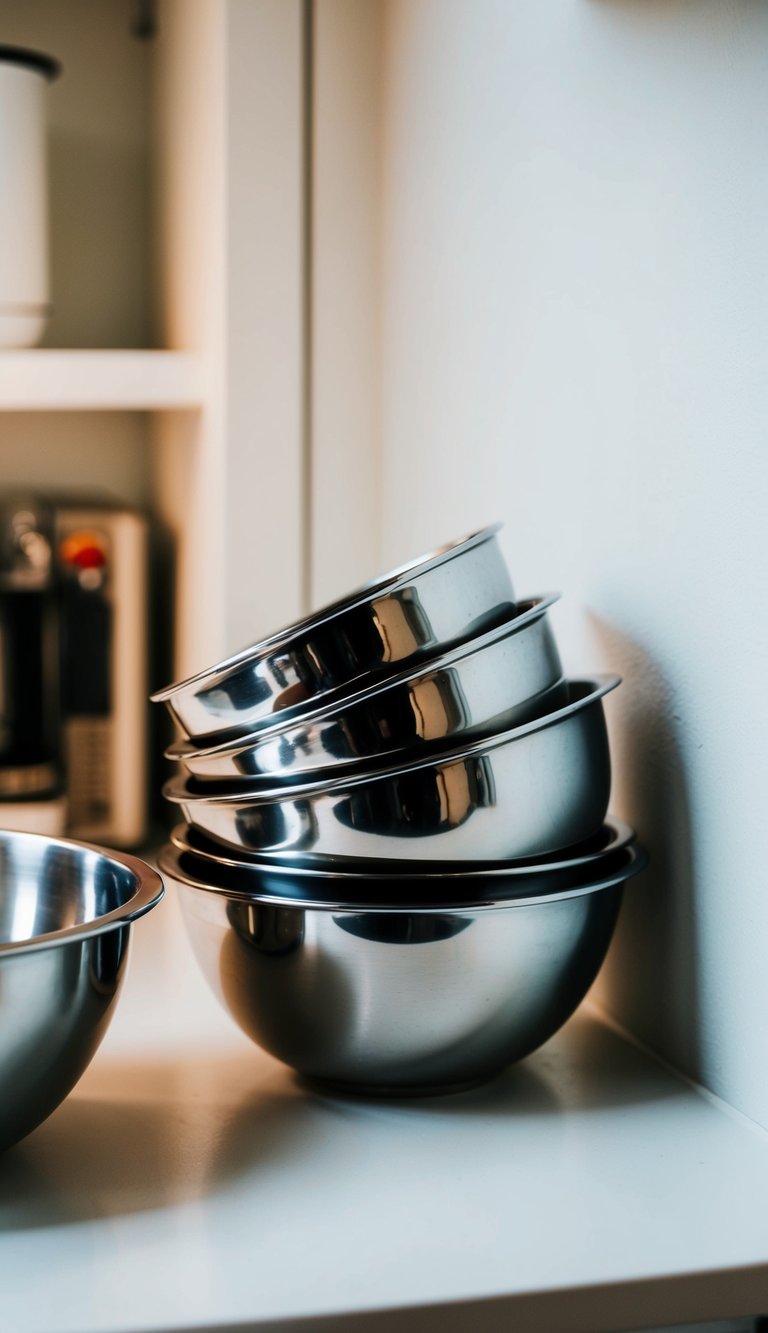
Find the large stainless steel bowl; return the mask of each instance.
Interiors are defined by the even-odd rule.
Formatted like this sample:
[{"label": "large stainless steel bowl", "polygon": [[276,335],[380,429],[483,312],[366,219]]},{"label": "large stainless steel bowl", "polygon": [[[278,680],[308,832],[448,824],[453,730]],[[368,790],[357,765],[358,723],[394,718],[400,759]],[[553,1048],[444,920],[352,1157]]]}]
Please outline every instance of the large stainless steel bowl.
[{"label": "large stainless steel bowl", "polygon": [[268,896],[271,901],[290,905],[297,902],[329,908],[338,903],[388,907],[422,905],[430,902],[445,905],[486,904],[504,897],[551,894],[604,878],[611,869],[624,862],[626,850],[635,840],[634,830],[624,822],[609,818],[594,837],[549,857],[489,863],[338,861],[326,869],[302,861],[280,862],[252,853],[230,853],[189,825],[179,825],[171,831],[169,847],[161,853],[174,873],[187,875],[192,882],[222,883],[227,891]]},{"label": "large stainless steel bowl", "polygon": [[605,877],[555,895],[523,897],[471,906],[386,907],[286,904],[195,880],[176,864],[174,849],[167,849],[162,862],[165,873],[176,882],[193,949],[209,984],[240,1027],[260,1046],[307,1077],[353,1091],[412,1095],[445,1091],[486,1079],[534,1050],[560,1027],[585,995],[601,964],[613,931],[624,881],[642,867],[642,853],[629,847],[621,864]]},{"label": "large stainless steel bowl", "polygon": [[500,726],[511,727],[565,701],[566,692],[558,650],[546,614],[557,595],[519,603],[520,613],[484,634],[446,652],[419,667],[378,682],[352,694],[346,692],[281,711],[276,721],[271,718],[237,741],[203,748],[193,743],[175,744],[166,751],[166,757],[182,764],[188,773],[207,782],[269,776],[276,779],[299,780],[309,772],[343,770],[352,764],[386,759],[416,758],[424,742],[457,740]]},{"label": "large stainless steel bowl", "polygon": [[0,831],[0,1082],[4,1091],[0,1104],[0,1149],[11,1145],[41,1123],[67,1095],[89,1063],[108,1026],[125,972],[131,922],[155,906],[164,893],[161,877],[137,858],[66,840],[25,833]]},{"label": "large stainless steel bowl", "polygon": [[615,676],[568,683],[569,703],[528,723],[400,767],[283,788],[254,783],[223,786],[174,779],[163,788],[167,799],[181,806],[186,821],[227,846],[290,858],[369,857],[387,860],[497,860],[545,854],[592,836],[603,822],[610,793],[610,760],[602,697],[620,682]]},{"label": "large stainless steel bowl", "polygon": [[476,634],[507,618],[514,609],[514,591],[496,536],[500,524],[485,529],[396,570],[304,620],[182,682],[167,687],[152,696],[154,701],[163,701],[187,735],[197,739],[243,734],[262,718],[349,684],[370,673],[380,676]]}]

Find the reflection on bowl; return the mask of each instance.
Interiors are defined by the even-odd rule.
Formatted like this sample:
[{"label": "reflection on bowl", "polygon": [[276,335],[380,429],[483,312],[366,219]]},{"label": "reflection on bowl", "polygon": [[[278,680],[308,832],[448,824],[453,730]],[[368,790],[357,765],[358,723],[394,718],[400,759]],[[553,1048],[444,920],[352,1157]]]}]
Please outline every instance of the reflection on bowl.
[{"label": "reflection on bowl", "polygon": [[136,858],[70,841],[0,830],[0,1078],[4,1092],[0,1109],[0,1148],[6,1148],[40,1124],[68,1094],[86,1068],[106,1031],[125,972],[131,922],[155,906],[164,893],[160,876]]},{"label": "reflection on bowl", "polygon": [[568,701],[528,723],[400,766],[282,788],[263,783],[206,784],[174,779],[163,790],[168,799],[180,805],[187,822],[223,844],[239,849],[321,860],[331,857],[488,861],[548,853],[590,837],[602,826],[610,791],[610,760],[602,697],[618,684],[618,677],[568,682]]},{"label": "reflection on bowl", "polygon": [[531,719],[567,701],[560,658],[546,612],[557,596],[519,603],[515,614],[484,634],[385,680],[369,681],[354,693],[343,691],[282,710],[276,718],[268,718],[245,736],[223,744],[203,746],[191,741],[174,744],[165,755],[182,764],[189,775],[208,782],[268,777],[295,781],[326,770],[329,775],[357,766],[415,760],[433,743],[456,743],[493,730],[504,730]]},{"label": "reflection on bowl", "polygon": [[225,870],[207,883],[186,873],[178,849],[166,848],[160,861],[167,876],[175,880],[194,951],[210,985],[241,1028],[264,1049],[305,1076],[352,1090],[411,1095],[442,1091],[484,1080],[535,1049],[558,1029],[581,1001],[600,967],[614,929],[624,881],[643,867],[643,854],[631,846],[614,858],[611,873],[555,894],[468,906],[375,907],[286,905],[269,897],[227,891]]},{"label": "reflection on bowl", "polygon": [[512,584],[496,538],[498,526],[483,529],[384,576],[342,600],[190,678],[155,693],[152,700],[164,703],[187,735],[199,740],[242,734],[262,719],[367,677],[382,678],[422,658],[476,635],[508,618],[515,608]]}]

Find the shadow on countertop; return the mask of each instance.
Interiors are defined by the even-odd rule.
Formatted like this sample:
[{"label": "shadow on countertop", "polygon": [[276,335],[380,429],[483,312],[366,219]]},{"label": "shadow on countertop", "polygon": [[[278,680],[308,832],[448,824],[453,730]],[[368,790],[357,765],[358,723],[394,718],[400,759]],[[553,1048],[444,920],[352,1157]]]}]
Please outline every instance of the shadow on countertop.
[{"label": "shadow on countertop", "polygon": [[259,1174],[310,1163],[315,1154],[343,1153],[348,1131],[367,1125],[381,1136],[383,1153],[392,1149],[399,1133],[413,1134],[428,1153],[431,1129],[459,1137],[468,1118],[502,1129],[504,1122],[559,1120],[662,1100],[676,1095],[676,1084],[656,1065],[583,1010],[541,1049],[485,1086],[445,1096],[414,1099],[372,1099],[338,1095],[307,1084],[258,1052],[252,1064],[245,1054],[136,1063],[103,1063],[89,1073],[84,1091],[72,1096],[34,1133],[0,1157],[0,1232],[58,1226],[152,1210],[167,1209],[252,1185]]}]

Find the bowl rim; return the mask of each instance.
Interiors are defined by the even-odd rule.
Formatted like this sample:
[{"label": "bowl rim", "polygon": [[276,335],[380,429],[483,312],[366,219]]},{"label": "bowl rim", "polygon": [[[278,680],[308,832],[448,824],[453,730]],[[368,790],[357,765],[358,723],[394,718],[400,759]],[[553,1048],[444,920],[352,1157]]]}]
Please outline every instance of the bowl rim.
[{"label": "bowl rim", "polygon": [[436,548],[417,558],[395,567],[382,576],[373,578],[342,598],[328,604],[316,612],[276,631],[271,635],[208,667],[182,680],[163,687],[150,696],[151,702],[166,702],[186,693],[197,696],[199,686],[210,686],[227,677],[232,670],[248,662],[268,657],[291,644],[296,638],[379,596],[392,593],[410,579],[421,575],[494,538],[504,524],[496,522]]},{"label": "bowl rim", "polygon": [[[221,854],[200,849],[187,840],[188,833],[197,831],[194,825],[178,824],[171,831],[168,842],[179,851],[188,853],[204,862],[230,869],[267,873],[285,877],[304,876],[311,879],[321,879],[348,885],[359,882],[382,881],[395,878],[420,881],[429,885],[445,880],[458,881],[468,877],[492,880],[500,878],[521,878],[593,865],[624,850],[636,840],[635,830],[625,821],[608,814],[599,831],[608,829],[612,835],[610,842],[595,851],[563,856],[557,851],[550,857],[517,858],[506,862],[471,862],[387,861],[370,859],[363,862],[356,858],[329,855],[327,864],[315,861],[300,865],[298,857],[292,861],[277,859],[270,854],[244,851],[242,855],[231,845],[220,844]],[[361,870],[352,869],[350,863],[369,867]],[[575,851],[579,844],[561,850],[566,853]]]},{"label": "bowl rim", "polygon": [[387,764],[373,768],[356,768],[354,773],[340,774],[303,782],[283,782],[279,785],[260,785],[258,781],[217,782],[217,791],[203,792],[189,789],[189,780],[182,775],[176,775],[163,785],[162,794],[171,803],[184,806],[231,804],[256,805],[265,801],[276,802],[330,794],[350,788],[417,772],[426,768],[439,768],[485,754],[525,736],[546,729],[595,704],[621,683],[620,675],[599,674],[587,677],[568,678],[564,681],[569,688],[587,686],[588,693],[525,723],[437,751],[431,745],[423,747],[427,752],[406,763]]},{"label": "bowl rim", "polygon": [[469,902],[427,903],[416,900],[412,903],[361,902],[316,899],[309,901],[287,895],[262,892],[258,893],[200,881],[179,865],[180,853],[170,844],[166,844],[159,853],[158,861],[164,873],[177,885],[228,900],[267,906],[291,908],[300,911],[318,911],[340,915],[408,915],[465,916],[559,902],[604,891],[622,884],[644,869],[648,861],[647,853],[640,845],[629,845],[619,855],[618,864],[601,878],[559,890],[500,897],[489,895]]},{"label": "bowl rim", "polygon": [[48,846],[87,852],[127,869],[135,876],[137,883],[136,890],[127,902],[91,920],[18,940],[0,942],[0,958],[18,954],[31,952],[96,936],[130,923],[156,906],[164,896],[165,886],[161,874],[142,859],[127,853],[106,848],[80,840],[15,830],[0,830],[0,846],[7,837]]},{"label": "bowl rim", "polygon": [[548,611],[561,597],[560,592],[553,592],[522,599],[515,604],[522,609],[491,629],[393,675],[375,678],[366,686],[340,687],[283,709],[255,723],[248,731],[235,736],[226,727],[227,739],[212,744],[199,744],[191,739],[178,739],[165,750],[164,757],[177,763],[193,758],[205,759],[238,754],[296,727],[312,724],[343,715],[347,709],[363,704],[377,696],[429,676],[521,632],[544,617]]}]

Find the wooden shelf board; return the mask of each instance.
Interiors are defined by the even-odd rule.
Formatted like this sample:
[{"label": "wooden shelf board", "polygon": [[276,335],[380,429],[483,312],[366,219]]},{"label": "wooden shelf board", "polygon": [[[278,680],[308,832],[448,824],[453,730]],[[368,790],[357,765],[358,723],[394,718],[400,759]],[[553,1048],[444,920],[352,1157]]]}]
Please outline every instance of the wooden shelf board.
[{"label": "wooden shelf board", "polygon": [[0,351],[0,411],[71,410],[152,410],[192,408],[201,406],[204,396],[205,373],[203,359],[193,353],[179,351],[118,349],[78,350],[25,349]]}]

